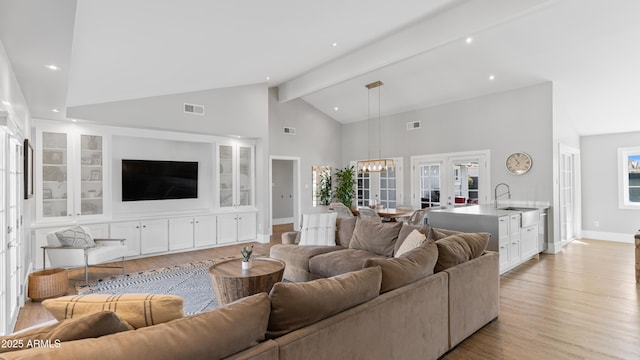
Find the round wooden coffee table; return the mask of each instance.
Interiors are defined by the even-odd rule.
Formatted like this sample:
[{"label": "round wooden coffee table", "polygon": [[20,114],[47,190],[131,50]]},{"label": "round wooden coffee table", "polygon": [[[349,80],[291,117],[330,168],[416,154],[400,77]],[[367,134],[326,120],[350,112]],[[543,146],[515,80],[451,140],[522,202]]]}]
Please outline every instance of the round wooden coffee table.
[{"label": "round wooden coffee table", "polygon": [[244,297],[263,292],[269,293],[275,283],[282,281],[285,263],[279,260],[270,258],[254,258],[252,261],[252,268],[245,270],[242,269],[242,259],[236,259],[228,260],[212,265],[209,270],[214,292],[219,304],[223,305]]}]

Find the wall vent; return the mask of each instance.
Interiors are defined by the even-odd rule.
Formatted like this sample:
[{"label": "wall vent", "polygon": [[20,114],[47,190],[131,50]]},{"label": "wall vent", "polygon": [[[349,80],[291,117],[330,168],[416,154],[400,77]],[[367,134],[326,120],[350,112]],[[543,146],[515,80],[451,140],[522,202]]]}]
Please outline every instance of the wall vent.
[{"label": "wall vent", "polygon": [[411,130],[420,129],[421,127],[421,122],[419,121],[416,121],[412,122],[407,122],[407,130]]},{"label": "wall vent", "polygon": [[204,106],[200,105],[184,103],[184,108],[183,106],[184,113],[199,115],[204,115]]},{"label": "wall vent", "polygon": [[291,135],[295,135],[296,129],[292,127],[284,127],[283,130],[283,134]]}]

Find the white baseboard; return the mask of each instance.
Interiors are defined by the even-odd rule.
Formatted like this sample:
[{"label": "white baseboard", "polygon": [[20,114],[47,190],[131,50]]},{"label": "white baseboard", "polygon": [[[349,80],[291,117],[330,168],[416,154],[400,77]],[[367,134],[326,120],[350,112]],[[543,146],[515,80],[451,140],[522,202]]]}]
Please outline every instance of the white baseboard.
[{"label": "white baseboard", "polygon": [[294,222],[294,218],[292,217],[288,217],[290,218],[284,218],[272,219],[272,224],[275,225],[289,224]]},{"label": "white baseboard", "polygon": [[594,231],[582,230],[582,238],[609,241],[627,243],[634,243],[634,234],[603,232]]}]

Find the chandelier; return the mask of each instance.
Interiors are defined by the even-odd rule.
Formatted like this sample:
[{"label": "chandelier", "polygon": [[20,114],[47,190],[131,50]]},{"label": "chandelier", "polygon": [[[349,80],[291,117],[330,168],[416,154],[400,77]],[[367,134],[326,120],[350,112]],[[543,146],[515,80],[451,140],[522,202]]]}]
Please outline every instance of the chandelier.
[{"label": "chandelier", "polygon": [[369,160],[363,160],[357,161],[357,171],[364,173],[385,172],[394,169],[394,160],[390,159],[382,159],[381,156],[380,133],[380,91],[380,87],[384,85],[381,81],[378,81],[365,85],[368,90],[368,113],[367,122],[368,134],[369,130],[371,117],[370,116],[370,97],[372,89],[378,88],[378,159],[371,159],[370,145],[368,142],[368,154]]}]

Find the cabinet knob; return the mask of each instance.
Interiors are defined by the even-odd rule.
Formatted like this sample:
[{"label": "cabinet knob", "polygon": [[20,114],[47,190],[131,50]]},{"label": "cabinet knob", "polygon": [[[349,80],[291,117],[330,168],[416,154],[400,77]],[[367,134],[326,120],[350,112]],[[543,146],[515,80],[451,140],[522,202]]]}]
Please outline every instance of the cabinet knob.
[{"label": "cabinet knob", "polygon": [[141,226],[136,226],[137,229],[141,228],[139,227]]},{"label": "cabinet knob", "polygon": [[146,225],[143,225],[143,228],[146,228]]}]

